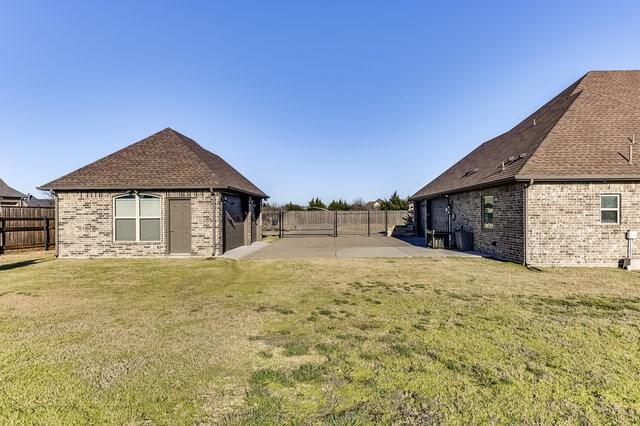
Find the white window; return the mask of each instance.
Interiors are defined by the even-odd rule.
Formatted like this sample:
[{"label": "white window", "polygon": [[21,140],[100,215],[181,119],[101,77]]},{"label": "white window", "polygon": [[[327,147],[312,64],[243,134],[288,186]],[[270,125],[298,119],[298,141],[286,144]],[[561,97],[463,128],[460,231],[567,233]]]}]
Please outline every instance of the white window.
[{"label": "white window", "polygon": [[161,241],[161,202],[160,198],[155,196],[142,194],[130,194],[114,198],[114,227],[115,241]]},{"label": "white window", "polygon": [[601,206],[600,210],[601,214],[601,223],[606,224],[619,224],[620,218],[620,194],[605,194],[601,196]]}]

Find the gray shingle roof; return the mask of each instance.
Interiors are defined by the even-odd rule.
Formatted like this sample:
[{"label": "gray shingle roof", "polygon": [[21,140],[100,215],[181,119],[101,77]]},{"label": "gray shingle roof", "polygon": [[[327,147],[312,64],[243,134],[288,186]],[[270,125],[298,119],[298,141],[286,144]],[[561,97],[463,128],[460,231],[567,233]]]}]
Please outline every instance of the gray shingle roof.
[{"label": "gray shingle roof", "polygon": [[[412,199],[432,197],[446,193],[510,181],[535,179],[544,180],[640,180],[640,160],[631,166],[628,161],[629,139],[634,133],[640,135],[640,71],[594,71],[588,73],[506,133],[488,141],[481,145],[413,195]],[[636,148],[640,156],[640,143]]]},{"label": "gray shingle roof", "polygon": [[202,188],[229,189],[261,197],[268,196],[221,158],[205,149],[191,139],[171,129],[167,128],[157,133],[40,187],[45,190],[169,189],[191,189]]},{"label": "gray shingle roof", "polygon": [[0,197],[15,198],[22,198],[26,195],[10,187],[1,179],[0,180]]},{"label": "gray shingle roof", "polygon": [[46,198],[48,199],[41,199],[28,195],[23,199],[23,203],[28,207],[42,207],[40,208],[49,207],[54,207],[56,202],[52,199]]}]

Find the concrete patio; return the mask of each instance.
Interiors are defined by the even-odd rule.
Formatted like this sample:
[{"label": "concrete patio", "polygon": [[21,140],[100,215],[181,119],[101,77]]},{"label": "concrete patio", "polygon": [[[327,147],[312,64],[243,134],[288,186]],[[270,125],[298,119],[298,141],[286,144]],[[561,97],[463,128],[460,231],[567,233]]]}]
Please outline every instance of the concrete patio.
[{"label": "concrete patio", "polygon": [[267,245],[261,243],[259,247],[250,246],[254,249],[237,253],[233,250],[227,253],[231,259],[288,259],[311,258],[356,258],[379,257],[434,257],[463,256],[467,257],[480,256],[476,253],[426,248],[423,238],[408,238],[402,239],[390,237],[357,237],[296,237],[284,238]]}]

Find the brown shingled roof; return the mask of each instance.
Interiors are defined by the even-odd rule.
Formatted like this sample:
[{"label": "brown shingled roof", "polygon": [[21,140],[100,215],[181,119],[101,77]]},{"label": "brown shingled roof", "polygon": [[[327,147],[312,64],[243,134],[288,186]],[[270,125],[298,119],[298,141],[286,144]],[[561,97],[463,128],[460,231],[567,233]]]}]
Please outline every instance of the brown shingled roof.
[{"label": "brown shingled roof", "polygon": [[631,165],[628,161],[629,138],[635,133],[640,135],[640,71],[595,71],[588,73],[508,132],[484,143],[417,192],[410,198],[417,199],[438,196],[446,193],[518,180],[640,180],[640,160]]},{"label": "brown shingled roof", "polygon": [[76,190],[173,189],[229,189],[261,197],[268,196],[217,155],[210,152],[191,139],[169,128],[161,131],[77,170],[39,187],[44,190]]}]

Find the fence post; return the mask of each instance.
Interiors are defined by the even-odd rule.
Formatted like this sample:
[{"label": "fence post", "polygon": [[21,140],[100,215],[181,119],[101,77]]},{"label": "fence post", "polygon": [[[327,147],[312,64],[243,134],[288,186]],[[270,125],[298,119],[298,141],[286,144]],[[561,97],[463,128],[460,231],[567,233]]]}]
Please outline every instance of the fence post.
[{"label": "fence post", "polygon": [[45,234],[44,243],[44,248],[46,252],[47,250],[48,252],[50,243],[49,238],[49,218],[45,217],[44,220],[44,230]]},{"label": "fence post", "polygon": [[0,254],[3,254],[4,250],[5,242],[5,235],[4,226],[5,222],[3,218],[0,218]]},{"label": "fence post", "polygon": [[370,212],[371,211],[367,210],[367,236],[371,236],[370,229]]},{"label": "fence post", "polygon": [[338,231],[337,221],[338,215],[338,210],[334,211],[334,237],[337,237]]},{"label": "fence post", "polygon": [[282,238],[283,234],[283,212],[281,211],[279,211],[279,238]]},{"label": "fence post", "polygon": [[384,233],[386,237],[388,234],[388,210],[386,209],[384,210],[385,214],[384,221],[385,224],[384,229]]}]

